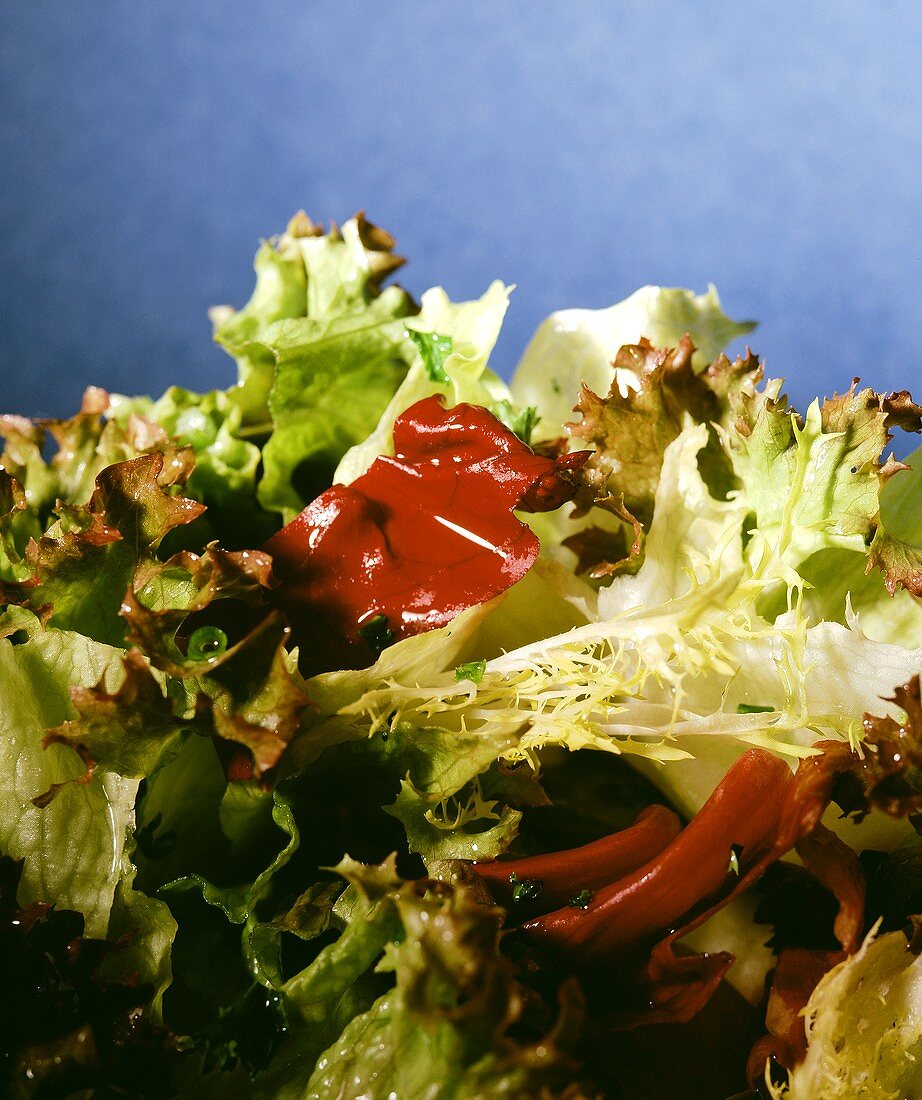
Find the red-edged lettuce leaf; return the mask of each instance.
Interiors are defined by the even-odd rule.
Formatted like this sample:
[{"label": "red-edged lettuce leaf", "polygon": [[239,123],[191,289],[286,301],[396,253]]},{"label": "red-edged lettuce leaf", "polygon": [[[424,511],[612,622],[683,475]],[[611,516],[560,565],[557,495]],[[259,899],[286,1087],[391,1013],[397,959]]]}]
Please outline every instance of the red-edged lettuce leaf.
[{"label": "red-edged lettuce leaf", "polygon": [[[666,448],[679,434],[690,416],[698,424],[723,421],[740,391],[751,390],[762,374],[758,359],[750,354],[732,363],[722,355],[703,372],[693,369],[694,343],[685,335],[675,348],[657,349],[646,339],[620,348],[613,364],[613,380],[609,394],[601,398],[584,384],[575,408],[581,419],[563,426],[571,436],[594,444],[596,451],[583,470],[583,507],[591,507],[592,497],[608,493],[622,497],[627,510],[648,523]],[[636,389],[621,385],[626,373],[636,379]],[[714,447],[714,457],[719,457],[719,448]],[[728,470],[719,480],[727,481]]]},{"label": "red-edged lettuce leaf", "polygon": [[19,600],[37,611],[50,607],[52,625],[79,632],[95,640],[118,645],[124,639],[125,623],[119,616],[123,598],[140,564],[153,558],[156,548],[171,529],[194,520],[203,510],[203,506],[174,492],[187,479],[192,463],[190,450],[151,453],[104,468],[96,479],[96,486],[87,506],[58,505],[58,521],[36,541],[31,542],[26,555],[33,572]]},{"label": "red-edged lettuce leaf", "polygon": [[270,557],[259,551],[227,552],[212,544],[200,555],[184,550],[164,562],[150,562],[139,569],[123,601],[121,613],[127,624],[127,640],[142,650],[153,666],[170,675],[182,679],[212,674],[241,650],[253,630],[260,629],[270,611],[268,594],[273,582]]},{"label": "red-edged lettuce leaf", "polygon": [[[280,617],[270,613],[210,676],[200,676],[191,698],[163,687],[138,649],[130,649],[123,660],[124,678],[115,691],[108,691],[103,681],[94,687],[73,689],[70,696],[78,716],[49,731],[43,744],[69,744],[84,762],[85,771],[69,782],[88,782],[97,768],[131,778],[149,776],[178,744],[181,735],[188,732],[214,738],[229,778],[244,779],[263,776],[275,767],[299,726],[300,714],[310,703],[291,668],[286,648],[289,631]],[[56,784],[34,800],[37,806],[48,805],[64,784]]]},{"label": "red-edged lettuce leaf", "polygon": [[571,476],[587,458],[581,451],[552,460],[535,454],[484,408],[461,403],[446,411],[439,396],[417,402],[394,422],[394,457],[380,456],[366,473],[347,486],[333,486],[266,544],[281,583],[271,597],[289,618],[302,652],[302,668],[354,667],[367,663],[391,641],[445,625],[461,611],[498,595],[523,577],[538,555],[539,542],[530,529],[512,514],[514,509],[550,511],[571,497],[575,488]]},{"label": "red-edged lettuce leaf", "polygon": [[621,523],[615,530],[592,524],[563,539],[561,543],[577,555],[576,573],[580,574],[586,572],[594,580],[623,573],[636,574],[644,560],[645,533],[642,523],[624,507],[623,495],[617,499],[609,493],[594,498],[593,507],[615,517]]}]

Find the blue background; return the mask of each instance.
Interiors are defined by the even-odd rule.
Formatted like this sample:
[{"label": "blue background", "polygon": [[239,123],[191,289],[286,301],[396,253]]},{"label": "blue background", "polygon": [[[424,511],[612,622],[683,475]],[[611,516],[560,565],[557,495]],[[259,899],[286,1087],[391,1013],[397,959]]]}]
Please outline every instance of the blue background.
[{"label": "blue background", "polygon": [[702,289],[714,280],[730,315],[762,320],[752,342],[802,402],[814,393],[845,387],[854,373],[882,389],[916,383],[922,308],[920,47],[922,15],[918,0],[820,3],[698,0],[539,2],[250,2],[3,0],[0,21],[0,410],[57,415],[73,409],[88,382],[119,391],[153,392],[175,382],[202,389],[230,383],[233,363],[210,344],[207,306],[247,299],[256,240],[280,230],[299,206],[318,219],[345,219],[359,207],[398,236],[399,250],[413,261],[401,277],[414,293],[441,282],[454,297],[476,296],[496,276],[519,284],[497,355],[500,369],[510,370],[539,320],[555,307],[608,305],[647,281]]}]

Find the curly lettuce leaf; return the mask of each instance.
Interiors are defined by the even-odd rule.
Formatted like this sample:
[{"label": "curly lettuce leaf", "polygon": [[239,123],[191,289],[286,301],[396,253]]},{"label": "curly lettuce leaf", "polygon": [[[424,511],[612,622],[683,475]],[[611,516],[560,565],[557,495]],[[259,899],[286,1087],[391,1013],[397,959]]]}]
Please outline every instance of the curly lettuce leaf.
[{"label": "curly lettuce leaf", "polygon": [[[623,507],[645,522],[649,522],[666,448],[689,422],[720,423],[730,415],[731,403],[737,403],[742,393],[751,394],[762,373],[758,360],[751,355],[732,363],[722,355],[703,371],[694,371],[694,344],[685,336],[675,349],[657,350],[647,341],[621,347],[614,362],[616,377],[606,397],[600,397],[584,384],[574,410],[581,418],[564,426],[570,435],[593,445],[596,451],[583,468],[582,479],[590,501],[619,497]],[[725,492],[733,486],[729,463],[714,438],[698,459],[711,487]],[[630,372],[639,380],[637,389],[618,385],[618,372]],[[704,459],[710,460],[705,471]]]},{"label": "curly lettuce leaf", "polygon": [[500,806],[498,800],[485,798],[478,780],[443,799],[420,792],[409,779],[403,779],[397,800],[385,810],[404,824],[410,851],[422,855],[427,864],[435,860],[458,859],[495,859],[507,850],[517,835],[523,813],[509,806]]},{"label": "curly lettuce leaf", "polygon": [[360,314],[339,318],[285,322],[267,338],[278,365],[269,401],[274,429],[263,451],[264,474],[259,487],[259,498],[264,507],[282,512],[286,517],[297,513],[331,482],[338,460],[350,447],[370,434],[406,371],[403,318],[410,309],[401,291],[391,288]]},{"label": "curly lettuce leaf", "polygon": [[580,1011],[571,988],[559,1023],[535,1042],[514,1038],[510,1030],[523,1013],[523,1000],[510,963],[498,954],[498,940],[502,915],[477,888],[456,882],[406,882],[397,875],[392,860],[376,867],[345,859],[336,870],[351,884],[333,910],[341,934],[304,970],[285,983],[284,992],[290,1007],[291,1037],[265,1075],[256,1079],[251,1095],[267,1097],[311,1097],[320,1100],[353,1092],[375,1097],[428,1095],[441,1100],[508,1095],[559,1096],[573,1080],[575,1066],[568,1053]]},{"label": "curly lettuce leaf", "polygon": [[[0,465],[23,486],[29,507],[38,520],[45,520],[58,500],[75,506],[86,504],[94,491],[96,479],[105,467],[163,447],[167,439],[159,427],[136,416],[130,416],[117,423],[105,414],[110,413],[110,399],[106,391],[90,386],[84,393],[80,410],[69,419],[31,421],[17,416],[0,416],[0,437],[5,442]],[[45,454],[49,435],[55,446],[49,460]]]},{"label": "curly lettuce leaf", "polygon": [[905,400],[905,393],[887,397],[853,385],[846,394],[812,404],[803,419],[786,407],[778,382],[768,382],[764,393],[742,403],[739,421],[725,438],[742,494],[756,516],[747,550],[755,575],[766,579],[783,578],[789,587],[798,585],[796,568],[811,555],[827,549],[852,550],[863,554],[872,541],[884,542],[877,534],[880,523],[881,493],[888,480],[900,469],[900,463],[880,461],[895,425],[916,433],[922,429],[922,409]]},{"label": "curly lettuce leaf", "polygon": [[808,1043],[806,1057],[790,1074],[787,1083],[775,1086],[766,1073],[767,1087],[774,1100],[848,1100],[860,1096],[875,1100],[899,1096],[914,1096],[922,1093],[922,965],[916,944],[910,944],[902,931],[876,936],[873,930],[859,950],[820,979],[804,1012]]},{"label": "curly lettuce leaf", "polygon": [[185,487],[186,494],[205,505],[208,512],[197,521],[192,533],[199,546],[216,537],[228,548],[256,545],[275,528],[275,519],[258,505],[256,498],[257,477],[260,470],[261,450],[247,438],[242,422],[242,409],[223,390],[200,394],[173,385],[156,401],[145,398],[112,397],[109,415],[119,423],[126,423],[133,414],[160,426],[176,446],[191,448],[196,461]]},{"label": "curly lettuce leaf", "polygon": [[913,452],[884,486],[880,498],[880,511],[877,530],[870,548],[870,563],[883,573],[888,591],[893,595],[902,590],[917,598],[922,599],[922,488],[922,447]]},{"label": "curly lettuce leaf", "polygon": [[[539,327],[516,369],[511,386],[514,399],[522,405],[535,405],[540,417],[538,433],[542,439],[559,436],[583,384],[596,393],[608,393],[613,381],[613,362],[621,346],[636,344],[644,336],[656,347],[675,347],[687,333],[697,349],[692,365],[700,371],[732,341],[755,328],[753,322],[733,322],[723,313],[716,290],[712,285],[706,294],[696,295],[690,290],[645,286],[618,304],[602,310],[571,309],[553,313]],[[626,388],[637,388],[637,376],[630,370],[615,371],[614,379]]]},{"label": "curly lettuce leaf", "polygon": [[268,417],[267,399],[273,380],[275,364],[271,352],[259,339],[261,332],[274,322],[287,318],[305,316],[307,307],[307,275],[299,242],[303,237],[323,232],[304,216],[298,214],[277,241],[267,241],[262,244],[254,260],[256,284],[251,298],[242,309],[235,311],[230,307],[216,307],[211,312],[215,341],[234,357],[238,368],[238,382],[232,396],[247,423],[264,423]]},{"label": "curly lettuce leaf", "polygon": [[331,482],[333,472],[343,453],[370,433],[406,373],[409,354],[402,320],[415,310],[407,294],[395,285],[382,290],[381,283],[402,261],[393,254],[393,239],[359,215],[325,234],[302,215],[295,219],[278,243],[264,245],[257,259],[257,287],[252,300],[236,315],[218,311],[215,338],[237,359],[241,382],[227,396],[242,409],[242,428],[249,434],[269,434],[263,453],[264,472],[258,488],[259,503],[269,511],[297,512]]},{"label": "curly lettuce leaf", "polygon": [[344,224],[341,230],[334,224],[327,233],[301,212],[294,217],[280,238],[263,243],[255,258],[256,286],[248,303],[239,311],[217,306],[212,312],[215,340],[234,357],[238,365],[239,382],[229,395],[242,411],[244,424],[248,427],[266,425],[269,417],[269,397],[275,378],[275,360],[270,335],[276,322],[309,318],[316,321],[363,312],[366,304],[380,293],[382,281],[405,262],[393,252],[395,242],[387,232],[369,222],[361,212]]},{"label": "curly lettuce leaf", "polygon": [[191,457],[186,451],[154,452],[106,467],[97,476],[95,490],[85,506],[59,506],[57,519],[29,549],[27,557],[34,576],[23,586],[19,601],[39,612],[49,609],[52,624],[104,643],[121,644],[126,626],[120,615],[123,599],[137,570],[152,559],[160,543],[170,531],[197,518],[203,506],[171,491],[183,483],[190,469]]}]

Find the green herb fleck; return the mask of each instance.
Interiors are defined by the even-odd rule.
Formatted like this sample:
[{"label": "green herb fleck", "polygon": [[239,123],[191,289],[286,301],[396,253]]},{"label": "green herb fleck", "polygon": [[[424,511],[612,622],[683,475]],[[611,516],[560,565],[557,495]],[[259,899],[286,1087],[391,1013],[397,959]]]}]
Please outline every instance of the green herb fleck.
[{"label": "green herb fleck", "polygon": [[450,379],[444,368],[445,360],[452,350],[452,339],[448,336],[444,336],[434,333],[425,333],[410,329],[406,329],[407,334],[417,346],[430,380],[439,383],[448,383]]},{"label": "green herb fleck", "polygon": [[584,889],[577,894],[570,898],[568,903],[570,907],[584,909],[588,908],[594,896],[592,890]]},{"label": "green herb fleck", "polygon": [[359,628],[358,633],[368,644],[374,653],[379,654],[392,642],[394,636],[388,625],[387,617],[383,614],[376,614]]},{"label": "green herb fleck", "polygon": [[767,713],[774,711],[775,708],[771,706],[745,704],[744,702],[737,705],[737,714],[744,714]]},{"label": "green herb fleck", "polygon": [[509,877],[509,881],[513,888],[512,899],[513,903],[531,902],[535,900],[540,894],[543,888],[543,884],[541,880],[533,879],[524,879],[520,880],[516,874],[512,873]]},{"label": "green herb fleck", "polygon": [[195,630],[188,639],[187,654],[188,659],[194,662],[199,662],[213,660],[227,651],[228,640],[226,633],[219,628],[212,626],[204,626]]},{"label": "green herb fleck", "polygon": [[470,681],[476,685],[480,683],[486,671],[486,659],[464,663],[456,667],[455,672],[455,679],[460,682],[465,681]]},{"label": "green herb fleck", "polygon": [[538,419],[536,407],[530,406],[522,408],[514,404],[506,398],[489,406],[489,411],[518,437],[526,445],[530,443],[531,436]]}]

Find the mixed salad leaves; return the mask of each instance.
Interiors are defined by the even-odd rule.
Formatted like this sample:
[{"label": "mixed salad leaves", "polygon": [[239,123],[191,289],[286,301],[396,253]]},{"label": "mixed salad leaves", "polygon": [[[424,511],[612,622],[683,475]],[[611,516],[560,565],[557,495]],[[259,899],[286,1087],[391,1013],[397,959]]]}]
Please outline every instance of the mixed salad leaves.
[{"label": "mixed salad leaves", "polygon": [[[892,433],[922,431],[922,410],[907,393],[879,394],[858,383],[797,413],[751,352],[729,359],[723,349],[752,329],[725,317],[716,295],[649,287],[605,311],[563,310],[541,325],[508,387],[488,366],[511,290],[497,281],[475,302],[454,303],[437,287],[415,302],[388,278],[400,265],[392,238],[360,215],[326,232],[301,215],[256,254],[256,290],[243,310],[215,309],[215,340],[237,360],[237,382],[207,395],[173,387],[156,400],[90,390],[70,420],[0,417],[0,1075],[10,1097],[476,1098],[677,1095],[673,1067],[685,1096],[833,1097],[922,1095],[922,839],[922,450],[902,463],[888,453]],[[683,1068],[683,1038],[714,1020],[729,1072]]]}]

